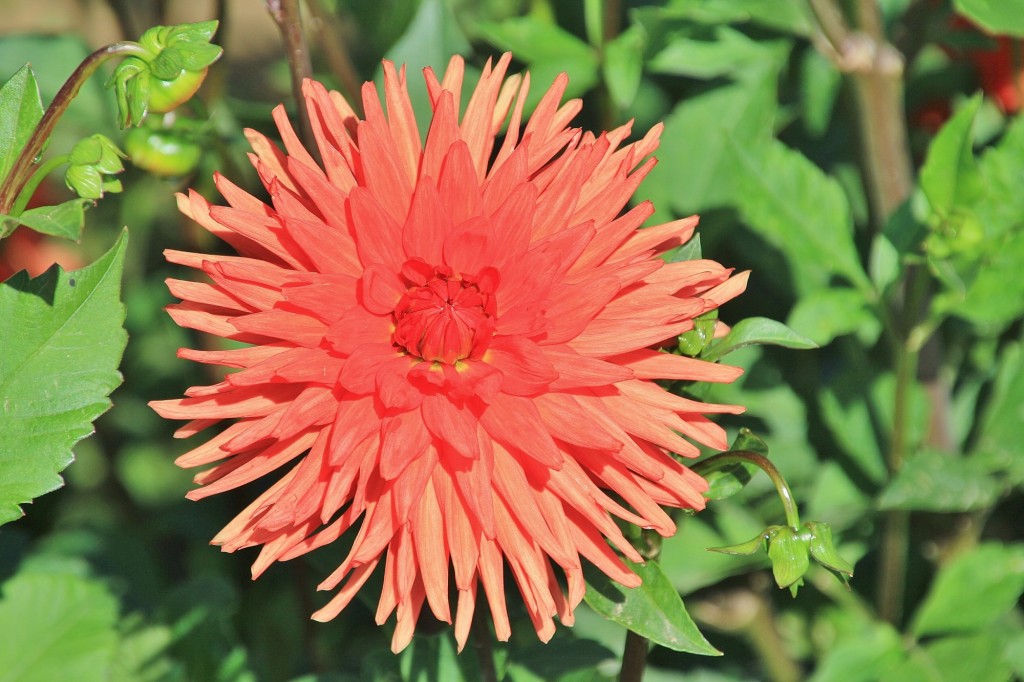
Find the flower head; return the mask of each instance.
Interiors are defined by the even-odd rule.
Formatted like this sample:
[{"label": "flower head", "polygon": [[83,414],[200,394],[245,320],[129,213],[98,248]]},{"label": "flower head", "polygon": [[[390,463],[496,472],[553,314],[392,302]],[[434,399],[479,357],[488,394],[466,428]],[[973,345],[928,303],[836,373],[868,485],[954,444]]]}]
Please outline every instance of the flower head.
[{"label": "flower head", "polygon": [[611,517],[670,535],[676,530],[663,506],[702,509],[705,482],[671,455],[696,456],[694,441],[724,450],[724,432],[704,415],[742,408],[698,403],[665,391],[654,379],[730,382],[740,370],[650,349],[693,327],[693,319],[741,293],[747,279],[709,260],[665,264],[658,254],[690,238],[696,218],[639,229],[653,209],[649,203],[623,208],[652,164],[661,126],[628,145],[629,125],[597,136],[568,127],[581,102],[559,103],[568,80],[560,75],[522,126],[529,75],[506,77],[509,55],[486,67],[464,110],[460,106],[464,62],[454,57],[442,79],[424,70],[434,116],[424,138],[417,129],[402,70],[384,62],[385,113],[373,84],[363,86],[364,121],[340,95],[308,80],[303,88],[321,163],[303,148],[280,106],[274,113],[285,149],[249,130],[253,162],[271,199],[269,206],[218,175],[216,184],[230,206],[212,206],[196,193],[178,197],[181,211],[237,249],[239,257],[167,251],[167,260],[205,272],[210,283],[169,280],[170,290],[184,302],[168,307],[177,324],[249,344],[237,350],[180,350],[180,357],[239,369],[217,384],[191,388],[185,398],[152,403],[164,418],[192,420],[176,434],[184,438],[226,419],[232,424],[177,460],[185,468],[218,463],[196,475],[195,500],[283,471],[213,540],[227,551],[263,545],[252,574],[352,534],[349,554],[319,588],[340,590],[313,618],[328,621],[345,607],[381,562],[384,579],[376,620],[383,623],[397,610],[393,649],[408,645],[425,602],[436,618],[453,624],[460,648],[466,640],[479,586],[483,587],[498,638],[509,638],[504,572],[508,566],[540,638],[551,638],[555,616],[568,625],[585,590],[581,562],[585,559],[625,586],[640,584],[613,551],[640,560]]}]

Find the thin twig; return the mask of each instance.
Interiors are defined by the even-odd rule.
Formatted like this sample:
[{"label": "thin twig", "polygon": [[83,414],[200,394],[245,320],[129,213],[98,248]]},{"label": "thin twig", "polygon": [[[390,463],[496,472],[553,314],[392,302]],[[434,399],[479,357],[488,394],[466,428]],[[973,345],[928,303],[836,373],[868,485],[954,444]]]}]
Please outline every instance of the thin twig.
[{"label": "thin twig", "polygon": [[315,21],[314,25],[317,35],[319,44],[323,51],[328,64],[348,102],[358,116],[362,117],[361,80],[345,46],[341,28],[333,14],[327,11],[319,0],[306,0],[309,9]]},{"label": "thin twig", "polygon": [[298,0],[265,0],[268,11],[279,28],[285,45],[291,76],[293,92],[299,119],[299,134],[306,149],[316,157],[318,152],[302,89],[303,80],[312,77],[312,64],[302,28],[301,13]]},{"label": "thin twig", "polygon": [[481,682],[498,682],[497,672],[495,667],[491,632],[484,614],[486,609],[478,602],[471,628],[474,650],[477,656]]}]

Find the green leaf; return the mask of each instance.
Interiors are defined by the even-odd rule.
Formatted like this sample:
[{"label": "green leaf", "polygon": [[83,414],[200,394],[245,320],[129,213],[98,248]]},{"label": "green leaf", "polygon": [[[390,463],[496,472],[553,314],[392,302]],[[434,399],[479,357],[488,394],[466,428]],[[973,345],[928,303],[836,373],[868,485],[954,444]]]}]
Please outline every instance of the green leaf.
[{"label": "green leaf", "polygon": [[731,145],[735,165],[737,205],[745,223],[754,231],[785,254],[792,270],[797,291],[805,294],[828,285],[836,274],[862,290],[870,288],[870,282],[861,265],[853,239],[853,223],[848,202],[841,186],[802,154],[773,139],[766,144],[751,148],[735,143]]},{"label": "green leaf", "polygon": [[517,59],[524,61],[530,65],[531,79],[530,106],[536,103],[556,76],[563,71],[569,75],[569,85],[566,92],[567,97],[582,94],[598,83],[600,63],[597,54],[590,45],[553,23],[531,16],[509,18],[499,23],[485,22],[478,25],[477,30],[485,40],[503,50],[511,51]]},{"label": "green leaf", "polygon": [[110,407],[109,394],[122,382],[117,368],[127,340],[123,329],[124,309],[119,299],[121,275],[127,240],[124,233],[112,249],[90,266],[74,272],[63,272],[56,266],[36,279],[30,279],[22,272],[0,285],[0,338],[4,339],[4,351],[0,358],[0,469],[5,473],[0,483],[0,524],[19,518],[23,514],[18,505],[63,485],[59,474],[73,459],[71,447],[93,431],[92,421]]},{"label": "green leaf", "polygon": [[41,233],[76,241],[80,239],[85,220],[84,215],[85,208],[93,204],[92,200],[79,198],[70,200],[54,206],[44,206],[27,210],[17,217],[0,216],[0,220],[5,226],[10,224],[23,225]]},{"label": "green leaf", "polygon": [[823,289],[810,292],[798,300],[789,317],[787,323],[790,328],[806,336],[820,346],[828,345],[833,339],[853,332],[867,345],[872,345],[881,330],[881,324],[861,292],[855,289],[845,287]]},{"label": "green leaf", "polygon": [[0,183],[6,178],[43,115],[43,109],[36,79],[29,65],[25,65],[14,74],[0,89]]},{"label": "green leaf", "polygon": [[703,79],[722,77],[741,77],[752,68],[757,68],[767,60],[774,59],[783,43],[753,40],[740,31],[727,26],[717,26],[709,39],[684,35],[675,38],[648,61],[648,71],[655,73],[686,76]]},{"label": "green leaf", "polygon": [[633,103],[640,85],[643,69],[643,60],[645,37],[641,27],[635,25],[628,28],[604,46],[604,58],[602,62],[602,73],[612,100],[620,109],[628,109]]},{"label": "green leaf", "polygon": [[750,22],[799,35],[809,35],[814,24],[806,3],[802,0],[672,0],[662,12],[667,16],[682,16],[693,20],[711,24],[735,22]]},{"label": "green leaf", "polygon": [[776,345],[796,349],[808,349],[818,347],[813,341],[795,332],[782,323],[766,318],[755,317],[742,320],[735,325],[725,337],[712,344],[701,358],[713,362],[742,347],[756,344],[765,345]]},{"label": "green leaf", "polygon": [[975,454],[1009,470],[1011,484],[1024,484],[1024,445],[1020,438],[1021,421],[1024,408],[1024,347],[1019,343],[1006,346],[999,358],[998,371],[992,388],[992,392],[980,422],[980,432],[974,450]]},{"label": "green leaf", "polygon": [[973,126],[975,118],[983,98],[979,95],[967,101],[943,127],[932,141],[920,175],[920,185],[931,206],[934,213],[941,217],[947,217],[954,209],[967,206],[984,191],[973,154]]},{"label": "green leaf", "polygon": [[984,334],[995,335],[1024,314],[1024,278],[1019,276],[1024,257],[1024,230],[1020,230],[1004,239],[994,240],[996,246],[988,257],[982,260],[981,266],[963,293],[956,291],[946,292],[936,298],[935,305],[936,310],[957,316],[979,327]]},{"label": "green leaf", "polygon": [[849,457],[860,471],[876,484],[881,484],[887,479],[887,469],[880,448],[874,407],[865,396],[865,384],[877,382],[876,378],[864,376],[862,371],[851,369],[833,378],[830,383],[819,390],[819,403],[824,420],[836,442]]},{"label": "green leaf", "polygon": [[807,682],[877,682],[888,672],[898,667],[905,658],[903,642],[900,634],[889,624],[876,621],[866,625],[863,631],[844,634],[819,660],[819,664]]},{"label": "green leaf", "polygon": [[967,633],[989,625],[1012,609],[1024,591],[1024,544],[1000,544],[992,542],[981,545],[956,557],[941,569],[913,620],[912,631],[916,636],[961,632]]},{"label": "green leaf", "polygon": [[962,682],[966,680],[1002,681],[1009,682],[1012,676],[1010,665],[1002,656],[1000,636],[993,632],[985,632],[962,637],[943,637],[913,650],[905,663],[884,676],[880,682]]},{"label": "green leaf", "polygon": [[741,80],[683,100],[666,119],[659,152],[659,162],[639,189],[660,208],[672,207],[679,215],[686,215],[733,203],[735,170],[727,148],[731,140],[740,145],[752,145],[771,136],[777,106],[776,95],[778,70],[788,53],[788,45],[768,62],[750,70]]},{"label": "green leaf", "polygon": [[64,573],[23,573],[8,580],[3,587],[4,598],[0,603],[0,623],[6,624],[0,643],[0,682],[53,682],[59,680],[73,680],[77,682],[106,682],[118,638],[116,628],[118,604],[101,583],[81,576]]},{"label": "green leaf", "polygon": [[842,75],[838,69],[817,50],[807,50],[800,62],[802,84],[801,93],[803,112],[803,123],[809,133],[816,138],[826,133],[842,82]]},{"label": "green leaf", "polygon": [[1024,0],[954,0],[954,6],[959,13],[967,17],[990,33],[998,35],[1006,35],[1024,39]]},{"label": "green leaf", "polygon": [[898,509],[939,512],[964,512],[986,508],[996,500],[1002,489],[1000,482],[993,477],[993,472],[988,464],[978,459],[951,455],[932,450],[925,450],[916,453],[907,459],[901,469],[883,490],[878,500],[879,507],[883,509]]},{"label": "green leaf", "polygon": [[831,527],[825,523],[809,521],[803,524],[804,528],[811,532],[808,548],[812,557],[820,564],[839,576],[842,580],[853,576],[853,566],[838,554],[833,539]]},{"label": "green leaf", "polygon": [[657,561],[649,561],[644,564],[638,564],[625,559],[624,563],[642,579],[642,585],[636,588],[625,588],[601,573],[595,571],[588,581],[585,600],[598,613],[659,645],[673,650],[704,655],[722,655],[719,651],[708,643],[686,611],[680,596],[663,572]]}]

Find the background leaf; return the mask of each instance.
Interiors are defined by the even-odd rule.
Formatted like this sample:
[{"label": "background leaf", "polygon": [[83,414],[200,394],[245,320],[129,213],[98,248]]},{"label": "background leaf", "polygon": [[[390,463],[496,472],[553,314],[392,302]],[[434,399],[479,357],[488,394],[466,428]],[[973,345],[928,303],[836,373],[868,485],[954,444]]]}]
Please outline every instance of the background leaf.
[{"label": "background leaf", "polygon": [[26,143],[43,115],[43,110],[38,87],[35,77],[29,65],[25,65],[14,74],[0,89],[0,181],[6,178]]},{"label": "background leaf", "polygon": [[958,12],[968,17],[977,24],[994,34],[1024,37],[1024,0],[954,0],[954,5]]},{"label": "background leaf", "polygon": [[57,680],[73,680],[77,682],[106,682],[118,639],[116,628],[118,604],[102,584],[84,577],[68,573],[21,573],[3,585],[3,599],[0,603],[0,623],[5,623],[4,634],[0,639],[0,682],[53,682]]},{"label": "background leaf", "polygon": [[0,337],[5,341],[0,359],[0,468],[5,472],[0,484],[0,524],[22,516],[19,504],[63,485],[59,473],[72,461],[71,446],[92,432],[92,421],[110,407],[109,394],[122,382],[117,369],[127,338],[123,329],[124,309],[119,300],[121,276],[127,240],[125,232],[111,250],[93,264],[75,272],[64,272],[56,267],[32,280],[23,272],[0,285]]},{"label": "background leaf", "polygon": [[775,345],[797,349],[808,349],[818,347],[813,341],[795,332],[782,323],[767,318],[753,317],[744,319],[735,324],[726,336],[712,344],[701,358],[710,361],[715,361],[740,348],[751,345]]},{"label": "background leaf", "polygon": [[914,619],[913,632],[919,636],[942,633],[967,632],[989,625],[1012,609],[1024,591],[1024,545],[987,543],[956,557],[942,568]]}]

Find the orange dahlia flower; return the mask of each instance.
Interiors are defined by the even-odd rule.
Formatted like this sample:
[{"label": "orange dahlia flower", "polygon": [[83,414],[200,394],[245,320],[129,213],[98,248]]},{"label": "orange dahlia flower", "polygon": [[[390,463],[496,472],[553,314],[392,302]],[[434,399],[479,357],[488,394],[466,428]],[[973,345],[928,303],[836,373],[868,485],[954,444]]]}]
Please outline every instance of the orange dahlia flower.
[{"label": "orange dahlia flower", "polygon": [[[614,552],[641,561],[611,516],[669,535],[676,529],[663,506],[702,509],[705,482],[671,455],[694,456],[699,450],[681,435],[715,448],[726,448],[725,433],[704,414],[741,412],[740,407],[698,403],[665,391],[655,379],[731,382],[741,370],[650,349],[692,327],[692,319],[741,293],[747,279],[709,260],[665,264],[657,255],[691,237],[696,217],[639,230],[653,209],[649,203],[623,209],[652,164],[661,126],[628,145],[629,125],[595,136],[567,126],[582,107],[578,99],[559,104],[568,79],[556,78],[524,127],[520,124],[530,75],[506,77],[508,54],[487,67],[462,111],[463,60],[453,57],[442,80],[424,70],[434,116],[424,140],[417,128],[402,71],[384,62],[385,113],[373,84],[363,85],[363,121],[339,94],[309,80],[303,88],[321,163],[302,146],[280,106],[274,113],[286,151],[252,130],[253,162],[271,199],[269,206],[218,175],[216,184],[230,206],[212,206],[195,192],[179,196],[180,210],[239,251],[239,257],[167,251],[167,260],[205,272],[210,283],[169,280],[170,291],[184,301],[167,309],[178,324],[250,345],[235,350],[179,350],[182,358],[240,369],[217,384],[190,388],[185,398],[151,403],[164,418],[192,420],[176,434],[186,438],[226,419],[234,423],[176,461],[184,468],[218,463],[198,474],[194,500],[242,486],[279,469],[287,470],[212,540],[227,552],[262,544],[252,575],[355,532],[347,557],[319,588],[341,590],[312,617],[326,622],[343,610],[382,560],[385,574],[376,620],[382,623],[397,611],[393,650],[407,646],[424,602],[436,618],[453,624],[460,648],[466,642],[479,586],[483,586],[498,639],[510,637],[503,572],[508,566],[541,640],[553,636],[555,616],[568,625],[584,592],[583,558],[624,586],[640,583]],[[452,578],[457,597],[453,615],[450,600]],[[565,594],[554,568],[565,574]]]}]

